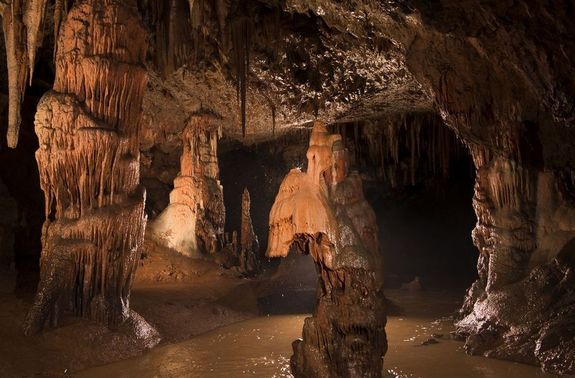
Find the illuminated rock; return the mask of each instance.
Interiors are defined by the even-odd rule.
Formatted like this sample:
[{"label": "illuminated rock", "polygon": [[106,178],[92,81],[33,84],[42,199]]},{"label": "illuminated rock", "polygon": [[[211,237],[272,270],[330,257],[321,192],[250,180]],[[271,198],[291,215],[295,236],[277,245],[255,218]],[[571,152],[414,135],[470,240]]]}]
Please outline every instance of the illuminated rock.
[{"label": "illuminated rock", "polygon": [[142,100],[147,78],[143,63],[146,51],[146,33],[140,24],[135,1],[101,0],[81,0],[74,4],[61,28],[56,56],[56,77],[53,90],[44,95],[38,106],[35,122],[40,147],[36,153],[42,190],[45,196],[46,219],[42,237],[41,277],[36,297],[25,323],[26,334],[38,333],[48,322],[56,324],[59,311],[70,311],[74,314],[99,321],[113,328],[128,327],[145,346],[151,347],[159,342],[158,333],[130,309],[130,293],[146,223],[144,212],[145,189],[139,184],[139,123]]},{"label": "illuminated rock", "polygon": [[348,173],[348,160],[339,135],[330,135],[324,125],[318,122],[314,125],[307,154],[309,171],[292,170],[283,181],[270,214],[270,231],[267,257],[285,256],[293,249],[312,256],[316,264],[318,275],[317,305],[312,316],[305,320],[302,340],[293,342],[294,354],[291,359],[292,373],[298,377],[341,377],[346,376],[381,377],[383,373],[383,357],[388,347],[384,328],[386,320],[383,297],[381,260],[374,212],[364,198],[360,177],[356,172]]},{"label": "illuminated rock", "polygon": [[183,151],[180,163],[181,168],[180,174],[174,181],[174,189],[170,194],[170,204],[150,225],[148,232],[160,242],[182,254],[191,257],[199,257],[206,253],[214,254],[223,246],[223,240],[225,217],[225,209],[223,201],[223,189],[219,180],[219,171],[217,155],[217,141],[221,134],[218,119],[211,115],[196,115],[191,117],[183,134]]}]

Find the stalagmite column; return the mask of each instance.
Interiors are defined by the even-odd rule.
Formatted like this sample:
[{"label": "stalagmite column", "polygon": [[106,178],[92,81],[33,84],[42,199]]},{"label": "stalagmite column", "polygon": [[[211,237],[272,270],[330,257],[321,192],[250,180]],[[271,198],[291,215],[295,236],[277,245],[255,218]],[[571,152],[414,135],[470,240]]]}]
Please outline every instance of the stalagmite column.
[{"label": "stalagmite column", "polygon": [[113,327],[128,326],[150,347],[158,342],[157,333],[129,308],[131,287],[138,259],[138,249],[142,241],[146,222],[144,212],[145,191],[139,183],[139,141],[140,115],[147,74],[143,65],[146,51],[146,34],[139,20],[135,1],[115,0],[77,0],[63,23],[57,43],[55,88],[41,99],[36,116],[35,127],[40,147],[36,154],[42,188],[45,194],[46,216],[42,237],[41,278],[36,298],[26,320],[25,332],[29,334],[40,331],[48,320],[56,323],[59,310],[71,310],[75,315],[89,317]]},{"label": "stalagmite column", "polygon": [[241,235],[240,240],[240,267],[241,271],[249,275],[256,274],[260,269],[260,262],[258,257],[259,247],[259,242],[253,228],[250,212],[251,203],[249,191],[245,188],[242,195]]},{"label": "stalagmite column", "polygon": [[316,123],[313,129],[307,154],[308,162],[308,172],[292,169],[283,181],[270,214],[270,230],[267,257],[286,256],[291,248],[311,254],[316,264],[318,276],[317,304],[312,317],[306,318],[303,330],[303,339],[293,343],[294,353],[291,359],[292,372],[297,377],[382,377],[383,357],[388,347],[384,328],[386,321],[382,288],[382,272],[376,221],[374,212],[364,197],[361,180],[356,172],[348,173],[348,157],[340,135],[330,135],[321,123]]},{"label": "stalagmite column", "polygon": [[572,257],[575,253],[575,202],[560,189],[569,186],[561,175],[519,162],[510,156],[495,153],[487,147],[470,143],[477,174],[473,202],[478,221],[473,233],[473,240],[480,252],[478,267],[479,278],[470,288],[461,312],[462,318],[457,324],[457,332],[466,337],[465,347],[468,352],[541,365],[547,370],[568,373],[575,372],[575,342],[573,288],[575,281],[575,261]]},{"label": "stalagmite column", "polygon": [[170,204],[149,227],[149,231],[156,240],[184,255],[192,257],[199,257],[204,253],[214,254],[222,247],[223,243],[225,216],[225,209],[223,201],[223,189],[219,180],[219,168],[217,154],[217,141],[221,134],[220,120],[212,115],[194,115],[190,119],[186,128],[183,133],[183,149],[180,174],[174,181],[174,189],[170,194]]}]

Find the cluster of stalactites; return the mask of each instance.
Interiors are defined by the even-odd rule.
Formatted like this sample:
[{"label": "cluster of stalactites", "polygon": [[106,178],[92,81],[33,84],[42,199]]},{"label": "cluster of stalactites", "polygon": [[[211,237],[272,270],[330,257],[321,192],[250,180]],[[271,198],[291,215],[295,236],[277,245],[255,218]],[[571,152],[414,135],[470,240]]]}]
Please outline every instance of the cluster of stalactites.
[{"label": "cluster of stalactites", "polygon": [[[439,175],[445,178],[449,176],[451,161],[464,152],[463,146],[452,131],[447,128],[436,114],[425,113],[421,114],[410,114],[391,117],[370,122],[338,125],[337,128],[346,143],[349,136],[353,136],[356,163],[360,164],[368,164],[362,160],[368,155],[370,163],[376,169],[378,176],[390,183],[392,187],[404,185],[415,185],[418,177],[432,175]],[[367,146],[367,151],[363,150],[363,146]]]},{"label": "cluster of stalactites", "polygon": [[488,196],[495,207],[501,209],[505,208],[518,210],[535,200],[535,192],[534,183],[535,181],[529,168],[523,166],[521,162],[505,155],[499,154],[487,146],[471,143],[467,143],[477,171],[477,179],[479,183],[479,188],[476,188],[476,197],[478,190],[480,198],[484,192]]},{"label": "cluster of stalactites", "polygon": [[[2,18],[2,24],[5,41],[8,75],[9,101],[9,107],[7,141],[9,147],[13,148],[17,147],[21,117],[21,101],[23,97],[27,78],[32,81],[34,65],[36,58],[36,51],[41,43],[44,15],[48,0],[13,0],[6,3],[0,2],[0,14]],[[55,25],[55,30],[58,30],[58,25]]]},{"label": "cluster of stalactites", "polygon": [[[225,46],[228,15],[230,11],[230,0],[217,0],[213,1],[199,0],[139,0],[140,9],[147,23],[155,30],[153,47],[154,51],[154,63],[163,76],[167,76],[184,65],[197,62],[208,47],[206,41],[216,41],[219,45],[220,54],[227,50]],[[212,26],[219,30],[219,35],[213,33]]]},{"label": "cluster of stalactites", "polygon": [[[247,122],[247,95],[249,79],[251,52],[255,37],[278,39],[280,5],[274,2],[265,4],[265,7],[275,7],[277,16],[258,18],[253,10],[259,3],[255,1],[243,0],[239,1],[225,0],[208,1],[204,0],[140,0],[140,8],[150,26],[155,29],[154,57],[156,66],[161,73],[165,77],[185,65],[193,66],[197,62],[209,56],[211,61],[214,56],[218,57],[217,65],[228,69],[235,78],[242,132],[245,137]],[[267,31],[259,35],[255,35],[255,21],[263,23],[262,28]],[[272,116],[272,132],[275,131],[275,105],[269,99]],[[272,29],[269,34],[267,29]]]}]

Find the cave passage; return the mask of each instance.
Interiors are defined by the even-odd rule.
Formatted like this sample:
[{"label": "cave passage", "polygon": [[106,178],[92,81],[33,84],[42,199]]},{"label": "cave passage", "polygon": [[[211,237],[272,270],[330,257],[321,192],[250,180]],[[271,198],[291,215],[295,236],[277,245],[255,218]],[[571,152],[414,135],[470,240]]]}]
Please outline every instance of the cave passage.
[{"label": "cave passage", "polygon": [[541,1],[417,0],[0,0],[0,377],[59,376],[239,376],[327,378],[440,377],[539,377],[575,374],[575,79],[575,7],[572,0]]}]

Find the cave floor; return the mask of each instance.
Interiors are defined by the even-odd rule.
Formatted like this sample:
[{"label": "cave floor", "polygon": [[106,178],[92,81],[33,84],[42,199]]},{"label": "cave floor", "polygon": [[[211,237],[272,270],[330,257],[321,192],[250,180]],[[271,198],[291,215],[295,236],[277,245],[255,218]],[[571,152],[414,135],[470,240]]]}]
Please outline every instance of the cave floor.
[{"label": "cave floor", "polygon": [[[289,370],[289,358],[291,354],[291,342],[300,336],[305,314],[293,314],[263,316],[222,327],[186,341],[157,348],[139,357],[80,372],[78,377],[99,377],[103,376],[126,377],[236,377],[242,376],[265,377],[291,377]],[[516,363],[466,355],[463,350],[463,343],[450,338],[449,332],[454,329],[449,315],[460,305],[460,294],[435,291],[413,292],[395,290],[387,292],[387,296],[402,309],[401,314],[389,316],[387,328],[389,349],[384,362],[388,377],[504,377],[508,378],[549,377],[553,375],[543,373],[538,368]],[[421,345],[434,334],[436,344]],[[299,294],[294,292],[285,292],[284,298]]]},{"label": "cave floor", "polygon": [[[13,295],[8,288],[10,283],[0,282],[0,377],[60,377],[69,375],[83,377],[235,377],[247,375],[258,377],[289,377],[289,362],[292,341],[300,337],[304,318],[314,306],[314,274],[313,265],[304,259],[296,260],[275,275],[253,280],[241,279],[236,272],[223,270],[212,263],[199,261],[185,267],[186,274],[172,268],[183,264],[170,258],[162,260],[149,259],[139,269],[139,274],[132,292],[131,307],[157,328],[163,338],[159,346],[147,352],[133,342],[133,338],[120,332],[112,332],[93,322],[71,318],[61,319],[61,326],[29,338],[23,336],[21,326],[32,297]],[[463,292],[390,290],[385,293],[392,302],[387,328],[389,348],[384,365],[390,376],[413,377],[550,377],[531,366],[466,355],[463,351],[463,343],[451,339],[452,322],[449,317],[460,305]],[[438,343],[421,345],[434,334]],[[8,280],[11,275],[0,275],[3,280]]]}]

